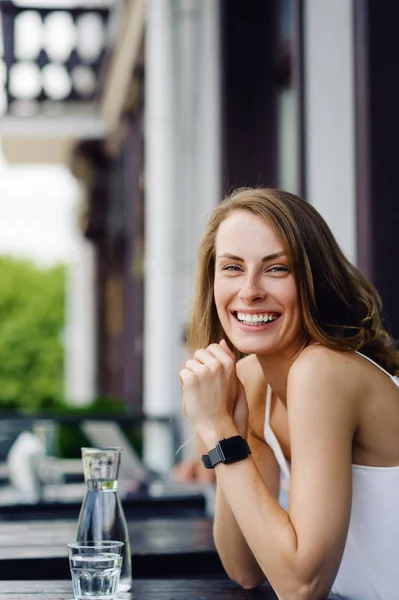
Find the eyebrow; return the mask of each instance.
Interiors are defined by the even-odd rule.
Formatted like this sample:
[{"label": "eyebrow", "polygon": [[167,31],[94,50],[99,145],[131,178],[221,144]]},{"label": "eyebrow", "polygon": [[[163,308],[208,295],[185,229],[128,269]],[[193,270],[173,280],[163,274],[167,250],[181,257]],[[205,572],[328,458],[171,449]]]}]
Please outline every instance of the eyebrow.
[{"label": "eyebrow", "polygon": [[[279,258],[286,255],[286,253],[283,249],[283,251],[279,251],[268,255],[262,258],[261,261],[264,262],[268,262],[277,258]],[[218,260],[221,258],[227,258],[231,260],[242,261],[240,262],[245,262],[244,259],[238,256],[227,253],[225,253],[218,256],[217,259]]]}]

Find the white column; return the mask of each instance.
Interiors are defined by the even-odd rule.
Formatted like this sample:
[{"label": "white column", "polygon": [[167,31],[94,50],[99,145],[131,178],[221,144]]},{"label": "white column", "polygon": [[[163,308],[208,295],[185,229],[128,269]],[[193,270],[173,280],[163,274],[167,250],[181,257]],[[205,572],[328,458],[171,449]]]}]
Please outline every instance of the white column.
[{"label": "white column", "polygon": [[178,247],[175,258],[179,261],[179,270],[183,275],[183,287],[184,294],[182,298],[184,313],[187,315],[191,306],[194,274],[198,245],[204,231],[209,213],[220,201],[221,180],[220,159],[220,84],[218,2],[214,0],[180,0],[179,10],[176,14],[178,43],[175,59],[177,67],[176,88],[177,92],[176,101],[177,111],[175,145],[175,181],[180,198]]},{"label": "white column", "polygon": [[[200,3],[195,0],[149,0],[147,7],[146,50],[146,113],[145,124],[146,146],[146,251],[145,288],[144,399],[144,410],[148,416],[181,416],[181,389],[178,373],[183,355],[180,338],[182,327],[187,318],[192,298],[193,272],[197,245],[206,221],[205,215],[219,200],[219,106],[218,1],[206,0]],[[145,427],[144,456],[146,463],[156,471],[167,471],[173,462],[175,447],[169,426],[150,421]]]},{"label": "white column", "polygon": [[67,267],[66,320],[65,343],[66,347],[65,358],[65,391],[66,399],[72,404],[82,405],[90,403],[96,394],[95,383],[95,301],[94,297],[95,283],[94,277],[95,269],[94,265],[95,261],[94,250],[91,243],[83,239],[77,239],[75,243],[74,254]]},{"label": "white column", "polygon": [[[182,320],[179,297],[181,293],[173,248],[179,216],[174,184],[175,127],[174,95],[175,73],[173,57],[173,45],[174,41],[172,5],[171,0],[148,0],[146,33],[145,124],[146,153],[145,157],[146,181],[145,191],[146,221],[145,246],[145,313],[144,336],[144,411],[149,416],[165,416],[175,412],[175,403],[179,393],[177,377],[177,326]],[[170,464],[173,451],[173,442],[168,428],[156,422],[148,422],[144,429],[144,459],[148,466],[158,471],[165,471]]]},{"label": "white column", "polygon": [[356,260],[355,164],[354,42],[353,0],[304,0],[305,68],[306,164],[307,198],[325,218],[345,254],[352,260]]}]

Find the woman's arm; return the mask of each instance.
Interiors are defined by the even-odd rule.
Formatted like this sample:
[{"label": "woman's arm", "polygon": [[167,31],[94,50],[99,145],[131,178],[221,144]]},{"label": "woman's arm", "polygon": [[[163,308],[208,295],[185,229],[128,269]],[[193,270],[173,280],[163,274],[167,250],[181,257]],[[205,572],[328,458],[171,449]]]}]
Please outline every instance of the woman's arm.
[{"label": "woman's arm", "polygon": [[[280,483],[280,470],[273,453],[264,441],[256,436],[252,428],[257,426],[257,430],[263,431],[266,390],[266,384],[264,375],[256,356],[250,355],[238,361],[236,365],[236,371],[245,392],[245,397],[238,397],[237,402],[241,401],[247,404],[247,415],[242,419],[244,411],[239,409],[234,412],[234,421],[240,434],[248,440],[252,453],[252,457],[260,472],[263,480],[274,497],[278,498]],[[221,486],[217,486],[217,492],[214,525],[214,537],[218,552],[224,567],[229,577],[245,588],[252,588],[258,586],[264,579],[264,574],[247,543],[239,527]],[[202,454],[208,450],[202,443]]]},{"label": "woman's arm", "polygon": [[[345,543],[350,514],[351,498],[351,449],[356,420],[353,390],[356,386],[343,354],[320,348],[317,352],[303,352],[290,371],[288,385],[288,408],[292,458],[292,476],[289,511],[284,511],[266,485],[252,457],[236,463],[227,465],[220,463],[216,466],[217,479],[241,530],[259,565],[280,598],[284,600],[319,600],[327,596],[339,566]],[[229,437],[238,433],[231,415],[230,387],[226,385],[226,377],[230,377],[228,362],[216,348],[214,352],[221,364],[202,365],[204,369],[197,368],[193,377],[189,374],[186,378],[186,410],[209,451],[222,437]]]},{"label": "woman's arm", "polygon": [[[237,375],[244,389],[245,396],[251,411],[253,419],[253,412],[256,411],[257,406],[264,407],[266,392],[266,384],[261,367],[255,355],[249,355],[239,360],[236,365],[236,369]],[[201,462],[201,455],[207,452],[206,448],[202,440],[196,434],[194,446],[194,455],[184,460],[173,468],[172,478],[177,481],[196,481],[202,483],[213,483],[216,479],[215,471],[212,469],[206,469]],[[244,411],[240,409],[234,419],[237,427],[242,435],[246,438],[248,426],[248,407]]]},{"label": "woman's arm", "polygon": [[[214,522],[214,537],[217,550],[225,570],[229,577],[245,588],[252,588],[257,586],[264,580],[265,576],[246,541],[221,486],[217,484],[217,492]],[[251,449],[253,459],[258,467],[264,482],[274,497],[278,498],[280,471],[274,456],[270,449],[264,442],[253,435],[249,434],[247,439]]]}]

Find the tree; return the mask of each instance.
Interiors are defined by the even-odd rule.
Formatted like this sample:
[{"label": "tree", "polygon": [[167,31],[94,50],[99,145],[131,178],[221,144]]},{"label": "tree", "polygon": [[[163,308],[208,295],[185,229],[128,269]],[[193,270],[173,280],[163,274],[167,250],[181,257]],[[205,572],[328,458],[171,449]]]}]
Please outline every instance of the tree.
[{"label": "tree", "polygon": [[62,336],[65,319],[65,267],[61,266],[43,269],[28,261],[23,261],[7,257],[0,257],[0,407],[17,408],[33,411],[37,409],[61,404],[63,400],[64,356]]}]

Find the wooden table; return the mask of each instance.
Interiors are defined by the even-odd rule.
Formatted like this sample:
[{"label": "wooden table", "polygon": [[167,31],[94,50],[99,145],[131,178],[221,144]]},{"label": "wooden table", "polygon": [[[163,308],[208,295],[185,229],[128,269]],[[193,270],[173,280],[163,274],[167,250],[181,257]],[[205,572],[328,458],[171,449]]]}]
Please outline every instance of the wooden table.
[{"label": "wooden table", "polygon": [[[252,590],[243,590],[229,580],[163,579],[152,580],[146,579],[144,580],[134,580],[131,593],[121,594],[120,598],[126,600],[267,600],[277,600],[276,596],[269,586],[264,586],[260,589]],[[0,600],[71,600],[73,596],[71,582],[67,581],[6,581],[1,583]]]},{"label": "wooden table", "polygon": [[[204,495],[199,492],[185,495],[172,495],[152,496],[148,494],[138,492],[130,497],[123,498],[122,503],[127,520],[140,519],[156,517],[184,517],[188,518],[206,515],[206,501]],[[0,497],[0,521],[44,520],[67,519],[78,520],[84,492],[78,499],[69,499],[65,492],[65,501],[54,501],[40,502],[36,504],[3,504]],[[72,486],[63,486],[67,489]],[[61,490],[60,494],[62,495],[62,485]]]},{"label": "wooden table", "polygon": [[[277,597],[271,588],[266,584],[257,589],[251,590],[244,590],[229,580],[189,579],[146,579],[142,580],[133,580],[132,592],[118,595],[118,599],[123,600],[277,600]],[[2,582],[0,590],[0,600],[73,600],[71,580],[64,581],[8,581]],[[332,596],[328,599],[333,600]]]},{"label": "wooden table", "polygon": [[[212,522],[208,517],[194,519],[149,519],[141,521],[128,521],[128,526],[132,552],[132,566],[133,576],[137,578],[188,577],[223,577],[224,573],[214,545],[212,534]],[[59,579],[68,579],[70,575],[67,557],[67,543],[75,540],[76,523],[68,520],[60,521],[32,521],[0,523],[0,580],[16,579],[20,580]]]}]

